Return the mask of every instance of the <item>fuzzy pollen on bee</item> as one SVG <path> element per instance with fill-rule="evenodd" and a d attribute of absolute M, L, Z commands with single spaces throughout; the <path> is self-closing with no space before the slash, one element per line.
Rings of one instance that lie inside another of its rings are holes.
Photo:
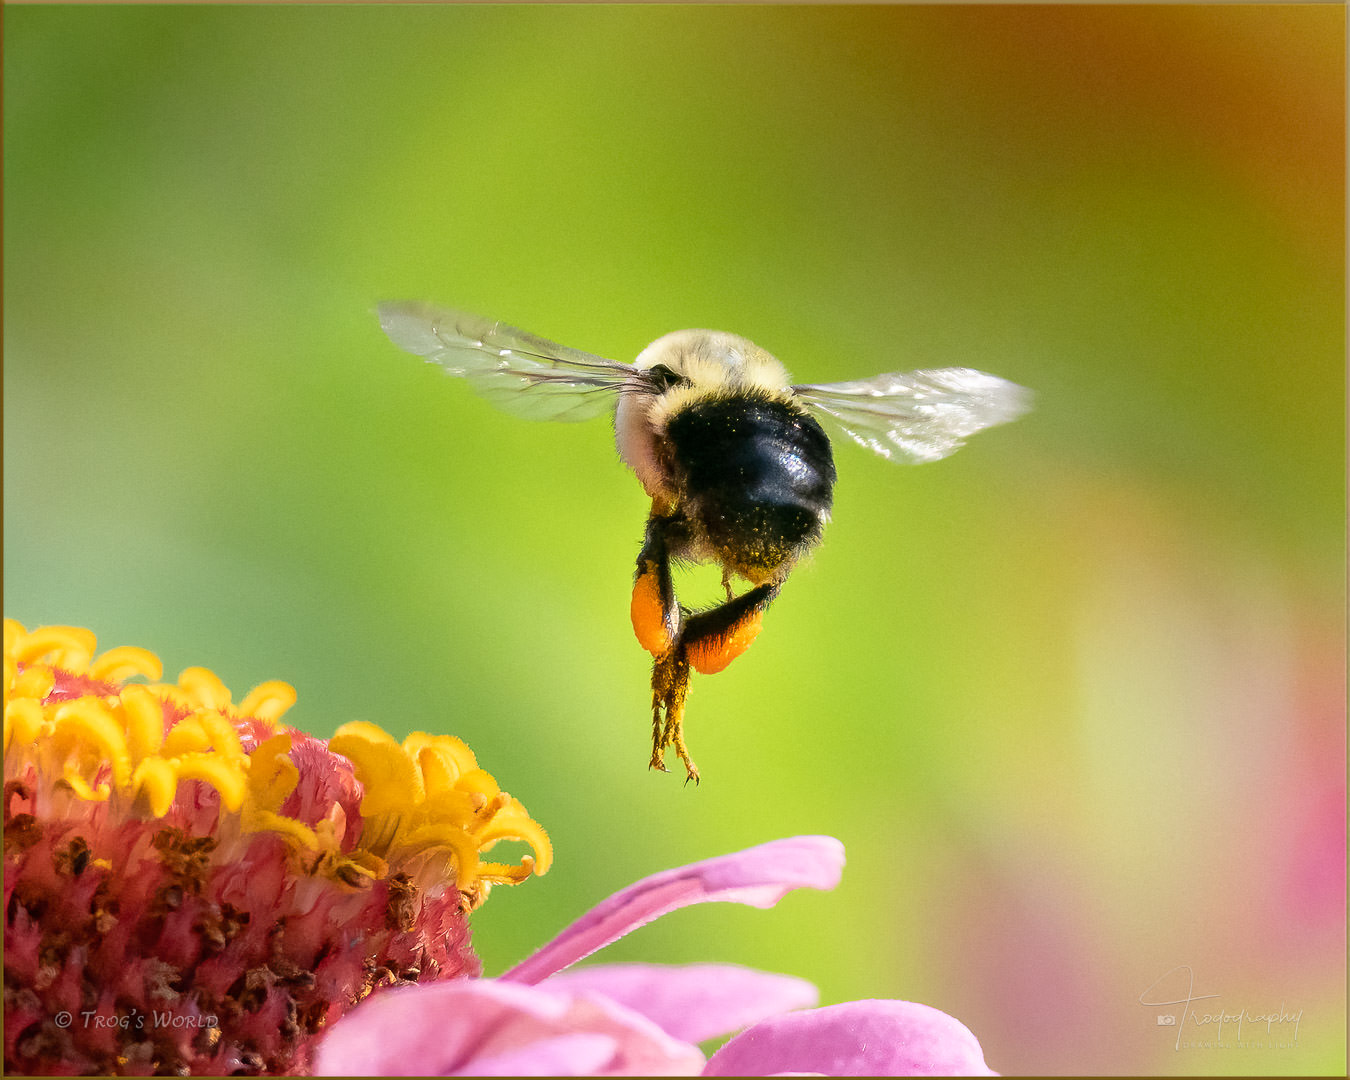
<path fill-rule="evenodd" d="M 690 671 L 717 673 L 748 648 L 762 629 L 763 616 L 799 559 L 820 541 L 831 510 L 836 474 L 831 444 L 819 417 L 873 452 L 896 462 L 936 461 L 957 449 L 976 431 L 1014 419 L 1028 408 L 1029 392 L 998 377 L 963 368 L 888 373 L 855 382 L 794 385 L 780 361 L 742 336 L 695 328 L 663 335 L 628 365 L 568 347 L 479 316 L 417 303 L 387 303 L 378 309 L 382 328 L 397 345 L 467 380 L 477 392 L 507 411 L 536 419 L 583 420 L 613 410 L 616 448 L 652 500 L 635 574 L 629 614 L 638 643 L 652 655 L 653 768 L 665 771 L 665 751 L 675 749 L 691 781 L 699 777 L 682 738 Z M 727 600 L 707 610 L 692 612 L 679 605 L 671 574 L 671 562 L 712 563 L 721 569 Z M 748 590 L 736 596 L 730 584 L 735 577 L 748 582 Z"/>
<path fill-rule="evenodd" d="M 708 637 L 687 649 L 690 666 L 701 674 L 714 674 L 723 670 L 751 645 L 762 629 L 762 610 L 756 610 L 727 630 L 723 635 Z"/>
<path fill-rule="evenodd" d="M 658 658 L 672 649 L 678 636 L 680 625 L 680 611 L 674 601 L 673 592 L 666 596 L 661 595 L 663 583 L 654 563 L 638 570 L 632 594 L 630 613 L 635 635 L 644 649 Z"/>

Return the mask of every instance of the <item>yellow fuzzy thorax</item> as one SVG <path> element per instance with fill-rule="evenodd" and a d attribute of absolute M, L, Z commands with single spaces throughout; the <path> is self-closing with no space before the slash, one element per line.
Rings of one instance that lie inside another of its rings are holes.
<path fill-rule="evenodd" d="M 789 374 L 781 363 L 768 352 L 743 337 L 725 332 L 702 330 L 683 330 L 666 335 L 649 345 L 637 359 L 636 366 L 646 368 L 663 365 L 688 381 L 671 387 L 653 401 L 647 417 L 653 429 L 660 430 L 669 417 L 698 401 L 747 394 L 788 403 L 794 402 Z"/>

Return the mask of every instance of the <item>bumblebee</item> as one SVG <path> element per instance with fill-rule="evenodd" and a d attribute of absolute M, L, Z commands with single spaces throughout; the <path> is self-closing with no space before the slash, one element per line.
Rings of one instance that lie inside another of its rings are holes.
<path fill-rule="evenodd" d="M 619 456 L 637 475 L 652 503 L 638 557 L 629 612 L 636 638 L 653 657 L 651 768 L 666 772 L 665 755 L 672 747 L 687 770 L 686 782 L 700 778 L 683 739 L 683 718 L 691 671 L 717 673 L 748 648 L 760 631 L 763 616 L 797 562 L 819 542 L 830 515 L 836 473 L 830 441 L 818 416 L 858 443 L 890 460 L 915 463 L 940 459 L 953 452 L 975 431 L 1015 419 L 1028 408 L 1029 392 L 995 376 L 962 367 L 886 374 L 863 380 L 828 384 L 794 384 L 778 359 L 746 339 L 726 332 L 691 329 L 667 334 L 646 347 L 631 365 L 604 359 L 472 314 L 399 301 L 379 306 L 380 326 L 396 345 L 468 381 L 475 391 L 504 410 L 531 418 L 576 422 L 612 411 Z M 720 566 L 726 601 L 708 610 L 692 611 L 678 603 L 672 580 L 671 561 Z M 749 586 L 737 596 L 734 578 Z"/>

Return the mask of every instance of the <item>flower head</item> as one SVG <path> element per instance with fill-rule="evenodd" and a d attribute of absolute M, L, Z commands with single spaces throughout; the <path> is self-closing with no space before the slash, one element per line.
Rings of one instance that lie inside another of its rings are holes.
<path fill-rule="evenodd" d="M 117 648 L 96 656 L 94 635 L 69 626 L 28 630 L 7 619 L 4 629 L 4 726 L 5 1070 L 32 1073 L 293 1072 L 307 1069 L 315 1034 L 376 989 L 479 974 L 466 917 L 497 883 L 516 883 L 548 869 L 552 851 L 545 833 L 453 737 L 414 734 L 400 744 L 371 723 L 347 724 L 325 742 L 279 724 L 296 695 L 284 682 L 264 683 L 237 704 L 215 674 L 191 667 L 174 683 L 161 683 L 160 661 L 142 648 Z M 534 852 L 514 864 L 482 857 L 501 840 L 524 840 Z"/>
<path fill-rule="evenodd" d="M 236 705 L 217 677 L 197 667 L 166 684 L 155 656 L 126 647 L 95 656 L 93 634 L 67 627 L 5 625 L 5 1070 L 32 1073 L 351 1073 L 461 1075 L 988 1074 L 978 1042 L 960 1023 L 927 1005 L 865 1000 L 815 1010 L 815 987 L 800 979 L 725 964 L 570 966 L 644 923 L 687 905 L 721 900 L 768 908 L 795 888 L 833 889 L 843 868 L 843 848 L 828 836 L 783 840 L 653 875 L 613 895 L 499 979 L 482 979 L 465 918 L 498 885 L 547 871 L 552 853 L 546 834 L 453 737 L 416 734 L 399 744 L 372 724 L 347 724 L 325 742 L 278 723 L 296 695 L 286 683 L 264 683 Z M 534 852 L 514 864 L 483 858 L 501 840 L 525 841 Z M 696 1043 L 741 1031 L 707 1061 Z"/>

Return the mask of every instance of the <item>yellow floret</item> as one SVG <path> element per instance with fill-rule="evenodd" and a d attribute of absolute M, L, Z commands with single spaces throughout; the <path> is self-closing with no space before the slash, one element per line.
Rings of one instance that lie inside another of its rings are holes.
<path fill-rule="evenodd" d="M 258 685 L 236 706 L 223 682 L 207 668 L 187 668 L 175 683 L 161 683 L 162 665 L 148 650 L 123 646 L 95 656 L 96 637 L 85 629 L 55 626 L 29 631 L 13 620 L 4 620 L 4 648 L 6 778 L 25 761 L 78 798 L 91 801 L 121 800 L 131 813 L 161 817 L 169 813 L 183 781 L 201 781 L 217 791 L 224 812 L 237 815 L 242 832 L 271 831 L 283 837 L 296 850 L 321 855 L 305 864 L 355 887 L 396 871 L 451 876 L 470 907 L 480 903 L 494 883 L 517 882 L 548 870 L 553 854 L 546 832 L 479 766 L 470 748 L 458 738 L 415 733 L 401 744 L 374 724 L 358 721 L 341 726 L 327 749 L 348 759 L 363 790 L 361 836 L 354 850 L 342 851 L 347 819 L 339 803 L 313 828 L 281 812 L 301 778 L 291 755 L 293 736 L 275 724 L 296 701 L 294 688 L 276 680 Z M 48 702 L 59 670 L 109 685 L 114 692 Z M 516 864 L 481 862 L 480 855 L 503 840 L 525 842 L 534 852 Z M 242 718 L 276 729 L 248 753 L 241 742 Z M 124 682 L 133 676 L 156 680 L 146 684 Z M 179 718 L 166 731 L 166 716 Z"/>

